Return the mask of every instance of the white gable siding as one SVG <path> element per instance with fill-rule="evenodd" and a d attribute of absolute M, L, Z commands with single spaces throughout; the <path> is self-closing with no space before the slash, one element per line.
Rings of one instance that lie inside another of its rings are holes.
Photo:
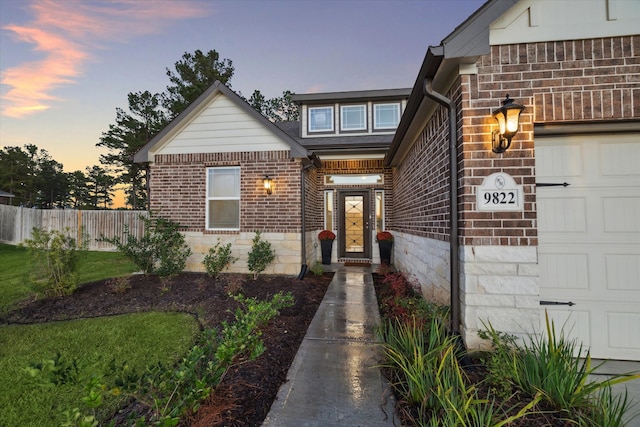
<path fill-rule="evenodd" d="M 290 147 L 247 113 L 232 102 L 225 95 L 218 95 L 206 107 L 184 126 L 175 133 L 164 146 L 160 147 L 154 154 L 216 153 L 225 152 L 241 152 L 274 151 L 289 150 Z"/>
<path fill-rule="evenodd" d="M 545 1 L 537 0 L 521 0 L 490 26 L 490 45 L 499 45 L 550 41 L 575 40 L 639 34 L 640 30 L 640 0 L 561 0 Z"/>

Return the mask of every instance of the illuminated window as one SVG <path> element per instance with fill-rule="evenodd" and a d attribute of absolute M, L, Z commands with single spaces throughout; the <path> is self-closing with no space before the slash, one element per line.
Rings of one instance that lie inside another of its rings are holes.
<path fill-rule="evenodd" d="M 352 175 L 325 175 L 325 184 L 344 185 L 352 185 L 365 184 L 369 185 L 374 184 L 383 184 L 383 174 L 354 174 Z"/>
<path fill-rule="evenodd" d="M 375 193 L 375 214 L 376 228 L 376 232 L 384 231 L 384 192 L 381 190 L 376 190 Z"/>
<path fill-rule="evenodd" d="M 328 190 L 324 192 L 325 199 L 324 202 L 324 230 L 333 230 L 333 190 Z"/>

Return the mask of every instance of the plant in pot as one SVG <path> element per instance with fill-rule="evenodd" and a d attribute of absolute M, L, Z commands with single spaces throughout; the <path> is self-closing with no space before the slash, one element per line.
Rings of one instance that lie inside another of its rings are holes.
<path fill-rule="evenodd" d="M 389 232 L 385 231 L 377 232 L 376 238 L 379 248 L 381 264 L 387 265 L 391 265 L 391 255 L 393 243 L 393 235 Z"/>
<path fill-rule="evenodd" d="M 318 237 L 320 241 L 321 245 L 322 260 L 322 264 L 326 265 L 330 265 L 331 263 L 332 244 L 336 237 L 336 236 L 332 231 L 328 230 L 324 230 L 319 233 Z"/>

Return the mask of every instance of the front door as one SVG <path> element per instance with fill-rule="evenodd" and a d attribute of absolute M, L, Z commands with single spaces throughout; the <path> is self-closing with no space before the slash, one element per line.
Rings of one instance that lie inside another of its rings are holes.
<path fill-rule="evenodd" d="M 339 250 L 339 256 L 343 258 L 371 258 L 371 252 L 370 205 L 370 191 L 339 191 L 339 241 L 341 242 Z"/>

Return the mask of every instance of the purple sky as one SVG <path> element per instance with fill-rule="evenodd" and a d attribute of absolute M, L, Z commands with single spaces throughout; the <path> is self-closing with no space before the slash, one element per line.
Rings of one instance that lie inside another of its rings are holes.
<path fill-rule="evenodd" d="M 428 45 L 436 45 L 483 4 L 485 0 L 401 0 L 389 1 L 265 0 L 261 1 L 147 0 L 78 1 L 74 0 L 0 0 L 0 142 L 2 146 L 33 144 L 46 150 L 69 171 L 99 164 L 100 150 L 94 146 L 115 119 L 115 107 L 127 107 L 127 93 L 141 91 L 162 92 L 169 83 L 164 70 L 173 66 L 185 52 L 217 50 L 221 57 L 232 60 L 235 67 L 231 88 L 249 97 L 256 88 L 268 97 L 280 96 L 285 89 L 298 93 L 412 87 Z"/>

